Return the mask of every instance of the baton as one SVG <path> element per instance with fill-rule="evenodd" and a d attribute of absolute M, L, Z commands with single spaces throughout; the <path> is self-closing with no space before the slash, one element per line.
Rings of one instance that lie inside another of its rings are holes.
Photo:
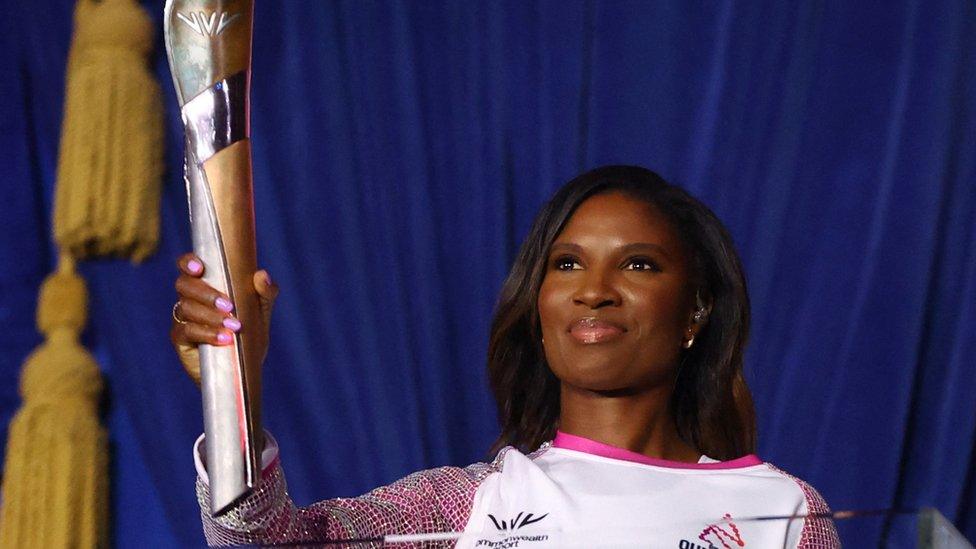
<path fill-rule="evenodd" d="M 210 484 L 211 512 L 216 516 L 230 509 L 258 483 L 260 474 L 256 436 L 260 427 L 260 359 L 254 346 L 260 313 L 252 275 L 257 270 L 253 203 L 249 119 L 249 93 L 253 15 L 253 0 L 167 0 L 164 10 L 165 46 L 185 128 L 185 154 L 184 173 L 188 200 L 194 253 L 206 264 L 203 281 L 228 295 L 243 326 L 228 346 L 199 345 L 205 439 L 205 454 Z"/>

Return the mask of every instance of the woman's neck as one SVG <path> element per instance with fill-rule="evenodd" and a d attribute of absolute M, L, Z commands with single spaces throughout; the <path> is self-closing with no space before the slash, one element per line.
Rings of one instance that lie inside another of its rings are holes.
<path fill-rule="evenodd" d="M 576 388 L 564 383 L 561 387 L 560 414 L 560 431 L 642 454 L 654 458 L 693 463 L 699 461 L 700 453 L 679 437 L 674 419 L 669 408 L 671 387 L 662 387 L 634 393 L 599 392 Z"/>

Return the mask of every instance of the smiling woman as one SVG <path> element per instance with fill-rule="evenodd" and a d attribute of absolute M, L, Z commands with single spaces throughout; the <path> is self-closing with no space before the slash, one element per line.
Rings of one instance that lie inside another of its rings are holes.
<path fill-rule="evenodd" d="M 583 174 L 565 185 L 540 213 L 502 289 L 489 341 L 488 368 L 502 426 L 493 462 L 421 471 L 357 498 L 327 500 L 299 509 L 288 496 L 274 438 L 266 435 L 262 481 L 255 492 L 222 517 L 210 516 L 206 467 L 197 443 L 198 492 L 205 532 L 210 543 L 298 543 L 336 541 L 438 540 L 459 546 L 714 547 L 840 547 L 827 506 L 815 489 L 754 456 L 755 428 L 752 401 L 742 373 L 743 350 L 748 333 L 749 307 L 742 269 L 726 229 L 703 204 L 644 168 L 612 165 Z M 177 285 L 181 298 L 174 312 L 173 340 L 188 371 L 196 373 L 195 345 L 222 343 L 221 336 L 242 327 L 233 316 L 233 304 L 199 280 L 204 267 L 197 257 L 183 256 Z M 254 282 L 262 301 L 264 332 L 277 290 L 265 273 L 258 273 Z"/>
<path fill-rule="evenodd" d="M 512 445 L 527 451 L 554 437 L 557 426 L 592 435 L 614 445 L 638 449 L 662 456 L 696 461 L 700 452 L 718 459 L 731 459 L 755 451 L 755 423 L 751 398 L 742 373 L 743 352 L 748 333 L 749 307 L 743 272 L 728 232 L 710 210 L 678 187 L 670 185 L 650 170 L 628 166 L 610 166 L 587 172 L 566 184 L 540 213 L 503 288 L 489 348 L 489 370 L 503 420 L 498 447 Z"/>

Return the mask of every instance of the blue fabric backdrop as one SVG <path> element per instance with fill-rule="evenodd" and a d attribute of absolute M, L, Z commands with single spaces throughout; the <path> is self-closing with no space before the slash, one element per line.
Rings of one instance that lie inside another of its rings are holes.
<path fill-rule="evenodd" d="M 298 502 L 359 493 L 420 468 L 481 460 L 497 429 L 483 371 L 489 319 L 497 290 L 536 210 L 559 184 L 584 169 L 607 163 L 645 164 L 704 199 L 730 227 L 746 264 L 755 314 L 747 372 L 759 408 L 760 455 L 816 485 L 835 509 L 936 506 L 976 540 L 976 371 L 976 10 L 972 1 L 631 3 L 582 1 L 365 3 L 257 1 L 253 96 L 254 160 L 260 259 L 282 286 L 266 373 L 266 424 L 279 440 L 292 494 Z M 202 544 L 189 450 L 202 425 L 198 391 L 182 372 L 167 342 L 175 257 L 190 247 L 181 177 L 182 132 L 162 47 L 152 61 L 167 96 L 167 158 L 160 251 L 141 266 L 106 260 L 83 265 L 93 298 L 86 343 L 96 352 L 107 379 L 106 417 L 113 449 L 113 535 L 117 546 Z M 39 341 L 33 323 L 37 286 L 54 265 L 49 223 L 73 0 L 3 1 L 0 23 L 0 169 L 4 175 L 0 239 L 0 435 L 19 404 L 16 384 L 21 361 Z M 848 547 L 907 544 L 906 530 L 865 519 L 840 525 Z M 144 2 L 158 23 L 163 1 Z"/>

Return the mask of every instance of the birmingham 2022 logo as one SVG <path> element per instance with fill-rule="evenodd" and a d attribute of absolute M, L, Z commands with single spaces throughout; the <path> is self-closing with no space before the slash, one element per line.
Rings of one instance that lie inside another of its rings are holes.
<path fill-rule="evenodd" d="M 538 522 L 547 517 L 548 513 L 533 519 L 534 514 L 521 512 L 514 518 L 508 521 L 504 520 L 499 521 L 496 517 L 489 513 L 488 516 L 500 532 L 513 531 Z"/>
<path fill-rule="evenodd" d="M 533 513 L 527 513 L 523 511 L 511 519 L 500 519 L 489 513 L 488 518 L 492 521 L 499 535 L 505 536 L 498 540 L 480 539 L 476 542 L 476 547 L 486 547 L 492 549 L 510 549 L 519 547 L 521 543 L 544 542 L 548 540 L 550 536 L 543 534 L 532 535 L 515 533 L 524 527 L 540 522 L 547 517 L 548 513 L 538 516 Z"/>

